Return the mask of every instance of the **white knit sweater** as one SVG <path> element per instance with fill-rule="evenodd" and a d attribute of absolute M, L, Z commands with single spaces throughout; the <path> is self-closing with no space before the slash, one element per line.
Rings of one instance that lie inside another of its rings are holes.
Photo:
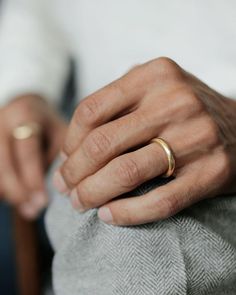
<path fill-rule="evenodd" d="M 3 0 L 0 21 L 0 104 L 3 104 L 17 95 L 28 93 L 38 93 L 50 100 L 57 103 L 64 85 L 68 69 L 68 56 L 72 55 L 76 62 L 78 77 L 79 99 L 103 86 L 124 73 L 134 65 L 161 56 L 167 56 L 174 59 L 184 68 L 194 74 L 214 88 L 230 96 L 236 96 L 236 0 L 175 0 L 171 1 L 161 0 L 66 0 Z"/>

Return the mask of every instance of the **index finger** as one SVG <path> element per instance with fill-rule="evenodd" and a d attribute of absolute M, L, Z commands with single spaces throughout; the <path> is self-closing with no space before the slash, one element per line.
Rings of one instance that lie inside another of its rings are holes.
<path fill-rule="evenodd" d="M 86 98 L 80 103 L 75 112 L 72 119 L 63 148 L 63 153 L 69 155 L 74 152 L 79 145 L 91 130 L 108 122 L 117 116 L 127 113 L 130 109 L 134 108 L 138 98 L 144 94 L 142 89 L 138 87 L 140 78 L 138 66 L 127 74 L 121 78 L 112 83 L 91 95 Z"/>
<path fill-rule="evenodd" d="M 33 137 L 23 140 L 16 140 L 14 144 L 16 158 L 20 175 L 22 180 L 24 184 L 28 190 L 28 201 L 21 206 L 23 214 L 33 218 L 37 216 L 41 209 L 45 207 L 47 203 L 47 195 L 45 190 L 44 179 L 44 160 L 42 156 L 41 144 L 41 140 L 39 136 L 31 136 Z M 25 214 L 23 213 L 28 212 Z"/>

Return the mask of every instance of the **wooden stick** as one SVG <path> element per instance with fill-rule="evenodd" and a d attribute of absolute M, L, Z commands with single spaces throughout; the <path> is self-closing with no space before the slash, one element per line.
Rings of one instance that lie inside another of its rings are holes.
<path fill-rule="evenodd" d="M 17 271 L 17 275 L 19 290 L 19 295 L 40 295 L 40 278 L 39 265 L 38 246 L 36 228 L 35 223 L 24 220 L 18 213 L 14 208 L 12 211 L 13 228 L 14 230 L 15 246 L 16 266 Z"/>

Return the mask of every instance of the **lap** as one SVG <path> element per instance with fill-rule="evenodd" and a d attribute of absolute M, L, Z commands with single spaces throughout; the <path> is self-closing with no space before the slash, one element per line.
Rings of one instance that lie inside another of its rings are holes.
<path fill-rule="evenodd" d="M 49 234 L 55 249 L 55 255 L 53 267 L 54 277 L 54 286 L 57 294 L 70 295 L 82 294 L 87 295 L 109 295 L 114 294 L 118 295 L 157 294 L 236 294 L 236 289 L 236 205 L 235 197 L 224 197 L 205 201 L 188 209 L 174 217 L 146 225 L 131 227 L 117 227 L 105 224 L 98 219 L 96 210 L 92 210 L 84 214 L 79 213 L 72 209 L 67 198 L 55 194 L 47 215 L 47 223 Z M 158 179 L 153 182 L 141 187 L 140 194 L 156 185 L 160 185 Z"/>

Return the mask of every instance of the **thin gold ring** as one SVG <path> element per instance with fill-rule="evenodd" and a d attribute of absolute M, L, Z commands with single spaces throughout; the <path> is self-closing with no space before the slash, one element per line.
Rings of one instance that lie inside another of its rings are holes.
<path fill-rule="evenodd" d="M 167 178 L 173 175 L 174 171 L 175 171 L 176 163 L 175 159 L 174 154 L 171 148 L 167 143 L 166 141 L 161 138 L 155 138 L 151 140 L 151 143 L 156 143 L 160 145 L 163 149 L 167 156 L 168 164 L 168 168 L 166 172 L 162 176 L 166 178 Z"/>
<path fill-rule="evenodd" d="M 38 135 L 41 133 L 42 129 L 41 125 L 35 122 L 29 122 L 20 125 L 13 129 L 12 134 L 14 138 L 14 139 L 19 140 L 23 140 L 28 139 L 33 136 Z"/>

